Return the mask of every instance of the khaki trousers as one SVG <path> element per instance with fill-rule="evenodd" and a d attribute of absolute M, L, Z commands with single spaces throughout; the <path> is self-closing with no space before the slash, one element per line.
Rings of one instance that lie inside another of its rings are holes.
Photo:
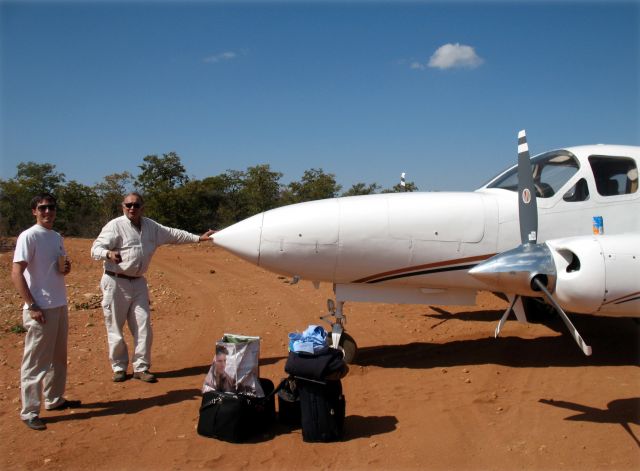
<path fill-rule="evenodd" d="M 149 369 L 151 365 L 152 330 L 151 326 L 148 290 L 146 280 L 143 276 L 132 280 L 119 278 L 104 274 L 101 280 L 101 289 L 103 293 L 103 299 L 102 304 L 109 348 L 109 357 L 111 365 L 113 371 L 126 371 L 129 363 L 129 356 L 128 349 L 123 336 L 123 329 L 126 322 L 133 337 L 134 343 L 134 352 L 132 363 L 134 372 L 141 372 Z"/>
<path fill-rule="evenodd" d="M 29 310 L 23 310 L 23 324 L 27 331 L 25 338 L 23 359 L 21 367 L 21 390 L 22 408 L 20 413 L 21 419 L 26 420 L 39 415 L 41 406 L 41 396 L 44 396 L 46 409 L 51 409 L 61 404 L 64 400 L 67 370 L 68 310 L 66 305 L 61 307 L 50 309 L 42 309 L 46 323 L 41 324 L 31 318 Z"/>

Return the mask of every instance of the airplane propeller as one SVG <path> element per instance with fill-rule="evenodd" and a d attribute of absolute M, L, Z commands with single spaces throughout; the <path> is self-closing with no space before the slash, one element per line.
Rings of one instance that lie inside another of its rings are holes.
<path fill-rule="evenodd" d="M 555 309 L 569 330 L 574 339 L 585 355 L 591 356 L 592 348 L 586 344 L 562 308 L 552 295 L 555 288 L 557 276 L 556 267 L 551 249 L 546 243 L 537 244 L 538 219 L 536 194 L 527 141 L 526 133 L 523 129 L 518 135 L 518 182 L 519 217 L 521 245 L 515 248 L 497 255 L 477 265 L 469 271 L 469 274 L 496 288 L 497 291 L 515 294 L 496 328 L 495 334 L 496 338 L 512 310 L 520 321 L 527 321 L 519 314 L 518 303 L 521 311 L 522 296 L 539 296 L 540 291 Z"/>

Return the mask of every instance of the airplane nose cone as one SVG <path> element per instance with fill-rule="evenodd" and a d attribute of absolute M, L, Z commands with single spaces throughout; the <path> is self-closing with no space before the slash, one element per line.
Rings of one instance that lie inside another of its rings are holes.
<path fill-rule="evenodd" d="M 501 292 L 526 296 L 536 296 L 541 294 L 532 287 L 532 279 L 542 274 L 547 281 L 547 285 L 552 291 L 555 286 L 556 270 L 552 254 L 546 244 L 526 244 L 501 253 L 477 265 L 467 272 L 472 276 L 484 282 L 493 290 Z"/>
<path fill-rule="evenodd" d="M 224 248 L 236 255 L 254 264 L 259 265 L 260 243 L 264 213 L 260 213 L 230 226 L 214 234 L 213 239 L 214 244 Z"/>

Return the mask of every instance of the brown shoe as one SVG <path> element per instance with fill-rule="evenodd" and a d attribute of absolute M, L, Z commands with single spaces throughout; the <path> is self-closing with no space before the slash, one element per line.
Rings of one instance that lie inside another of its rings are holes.
<path fill-rule="evenodd" d="M 67 400 L 65 399 L 62 403 L 54 407 L 47 409 L 48 410 L 55 411 L 69 409 L 78 408 L 82 405 L 80 400 Z"/>
<path fill-rule="evenodd" d="M 44 430 L 47 428 L 45 424 L 42 419 L 41 419 L 37 416 L 36 416 L 29 419 L 27 419 L 23 420 L 26 426 L 34 430 Z"/>
<path fill-rule="evenodd" d="M 118 371 L 115 371 L 113 375 L 113 382 L 122 382 L 126 380 L 126 372 L 122 370 Z"/>
<path fill-rule="evenodd" d="M 155 375 L 154 375 L 147 370 L 140 372 L 134 372 L 133 377 L 133 378 L 138 379 L 145 382 L 152 383 L 153 383 L 157 381 Z"/>

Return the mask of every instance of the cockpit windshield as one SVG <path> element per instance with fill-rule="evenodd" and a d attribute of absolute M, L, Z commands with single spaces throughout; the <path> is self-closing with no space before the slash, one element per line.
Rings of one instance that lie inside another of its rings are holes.
<path fill-rule="evenodd" d="M 536 196 L 540 198 L 548 198 L 556 194 L 562 187 L 579 169 L 579 163 L 573 154 L 565 150 L 543 153 L 531 159 L 531 161 L 534 183 L 536 190 Z M 517 166 L 515 166 L 505 173 L 491 181 L 486 188 L 499 188 L 517 192 L 518 188 L 518 183 Z"/>

